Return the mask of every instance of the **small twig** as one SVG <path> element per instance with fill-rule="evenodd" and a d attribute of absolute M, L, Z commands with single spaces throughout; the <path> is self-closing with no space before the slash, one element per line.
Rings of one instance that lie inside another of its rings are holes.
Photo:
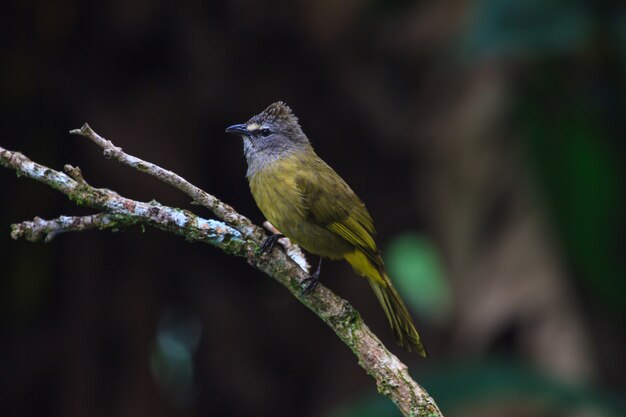
<path fill-rule="evenodd" d="M 146 203 L 128 199 L 108 189 L 96 189 L 85 182 L 78 168 L 66 167 L 74 178 L 34 162 L 18 152 L 12 152 L 0 147 L 0 165 L 14 170 L 19 174 L 43 183 L 63 193 L 78 204 L 91 207 L 106 212 L 94 223 L 102 223 L 107 216 L 113 216 L 124 225 L 142 223 L 183 236 L 189 240 L 209 243 L 229 253 L 246 258 L 250 264 L 280 282 L 300 301 L 322 319 L 354 353 L 360 365 L 375 379 L 379 392 L 390 398 L 405 416 L 422 416 L 437 417 L 442 415 L 434 401 L 423 388 L 411 378 L 405 365 L 387 349 L 371 330 L 366 326 L 358 312 L 347 302 L 322 285 L 308 295 L 302 295 L 302 281 L 309 276 L 282 251 L 273 251 L 269 254 L 258 254 L 258 239 L 247 238 L 234 228 L 220 221 L 203 219 L 188 211 L 165 206 L 155 202 Z M 37 220 L 14 226 L 13 237 L 36 238 L 55 231 L 77 231 L 90 229 L 86 227 L 55 226 L 48 222 L 59 222 L 60 218 L 52 221 Z M 219 202 L 218 208 L 226 217 L 238 219 L 238 225 L 250 225 L 247 230 L 259 230 L 248 219 Z M 166 177 L 162 180 L 168 184 L 177 183 L 177 175 L 151 164 L 142 166 L 149 167 L 151 172 L 158 172 Z M 107 141 L 106 145 L 114 157 L 119 150 Z"/>
<path fill-rule="evenodd" d="M 82 173 L 79 167 L 74 167 L 68 164 L 64 166 L 64 171 L 72 178 L 80 184 L 85 185 L 86 185 L 86 181 L 84 179 L 82 175 Z"/>
<path fill-rule="evenodd" d="M 86 122 L 80 129 L 74 129 L 69 132 L 70 134 L 83 136 L 89 139 L 102 148 L 105 158 L 112 159 L 132 167 L 140 171 L 148 174 L 176 188 L 185 193 L 193 199 L 193 201 L 204 206 L 210 210 L 220 219 L 231 225 L 241 232 L 246 237 L 254 237 L 258 240 L 263 239 L 264 234 L 260 228 L 253 224 L 250 220 L 236 212 L 232 207 L 222 202 L 212 195 L 204 191 L 190 183 L 182 177 L 175 173 L 159 166 L 123 152 L 122 148 L 116 146 L 110 141 L 102 137 L 92 130 Z"/>
<path fill-rule="evenodd" d="M 11 225 L 11 237 L 16 240 L 22 238 L 28 241 L 35 242 L 43 241 L 47 243 L 51 241 L 59 234 L 67 232 L 76 232 L 85 231 L 93 229 L 116 229 L 121 227 L 130 226 L 137 223 L 134 219 L 119 215 L 103 213 L 85 216 L 61 216 L 56 219 L 50 220 L 46 220 L 36 217 L 31 221 L 25 221 L 21 223 Z"/>

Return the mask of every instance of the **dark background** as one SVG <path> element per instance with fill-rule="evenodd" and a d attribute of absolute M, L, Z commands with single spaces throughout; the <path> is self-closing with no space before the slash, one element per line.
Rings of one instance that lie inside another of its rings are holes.
<path fill-rule="evenodd" d="M 259 223 L 263 220 L 248 191 L 240 139 L 222 133 L 227 125 L 243 122 L 275 100 L 284 100 L 292 107 L 320 156 L 336 169 L 368 205 L 379 231 L 377 239 L 392 275 L 411 308 L 431 356 L 427 361 L 402 351 L 393 342 L 383 314 L 367 284 L 342 263 L 325 263 L 322 282 L 353 303 L 384 342 L 408 364 L 412 375 L 433 394 L 446 416 L 625 416 L 626 367 L 624 363 L 624 130 L 626 91 L 626 11 L 622 2 L 479 0 L 445 2 L 364 0 L 171 2 L 5 1 L 0 16 L 1 145 L 58 170 L 66 163 L 80 166 L 90 184 L 113 189 L 130 198 L 188 208 L 209 219 L 209 211 L 189 204 L 189 198 L 150 177 L 103 158 L 99 149 L 87 140 L 67 133 L 85 122 L 130 153 L 175 171 Z M 96 231 L 63 235 L 46 245 L 10 240 L 9 224 L 32 219 L 93 213 L 47 187 L 0 170 L 0 413 L 4 416 L 390 416 L 398 414 L 331 331 L 281 287 L 241 260 L 163 232 L 135 227 L 118 233 Z"/>

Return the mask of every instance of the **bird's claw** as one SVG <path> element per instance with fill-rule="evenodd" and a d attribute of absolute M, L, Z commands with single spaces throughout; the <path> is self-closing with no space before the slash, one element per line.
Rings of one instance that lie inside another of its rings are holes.
<path fill-rule="evenodd" d="M 320 255 L 317 268 L 315 272 L 308 277 L 302 280 L 302 284 L 306 284 L 302 291 L 302 295 L 306 295 L 310 293 L 318 286 L 320 279 L 320 275 L 322 259 Z"/>
<path fill-rule="evenodd" d="M 286 236 L 282 234 L 272 234 L 265 239 L 261 245 L 259 249 L 260 254 L 261 253 L 267 253 L 271 252 L 271 251 L 278 240 Z"/>
<path fill-rule="evenodd" d="M 302 280 L 302 285 L 303 283 L 304 287 L 302 290 L 302 295 L 307 295 L 310 293 L 318 286 L 319 282 L 319 274 L 314 274 Z"/>

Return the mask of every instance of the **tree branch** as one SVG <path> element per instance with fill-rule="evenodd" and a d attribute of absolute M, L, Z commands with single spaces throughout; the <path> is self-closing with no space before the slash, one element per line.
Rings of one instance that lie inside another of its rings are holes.
<path fill-rule="evenodd" d="M 85 124 L 81 129 L 70 131 L 89 138 L 104 149 L 105 156 L 119 161 L 156 177 L 188 194 L 195 201 L 212 210 L 221 221 L 204 219 L 188 211 L 163 205 L 155 201 L 143 202 L 128 199 L 111 190 L 94 188 L 84 180 L 79 169 L 66 165 L 66 174 L 33 162 L 21 153 L 10 151 L 0 147 L 0 164 L 22 175 L 43 183 L 63 193 L 77 204 L 93 208 L 103 212 L 92 216 L 74 217 L 63 216 L 53 220 L 43 220 L 38 218 L 12 226 L 12 237 L 35 241 L 42 240 L 49 241 L 61 232 L 111 228 L 139 224 L 143 224 L 183 236 L 188 240 L 208 243 L 230 254 L 246 258 L 249 264 L 272 277 L 284 286 L 301 302 L 321 318 L 354 353 L 360 365 L 376 380 L 378 391 L 391 399 L 405 416 L 443 416 L 436 404 L 426 391 L 411 378 L 405 365 L 384 347 L 382 343 L 365 324 L 356 310 L 347 302 L 322 285 L 308 295 L 302 295 L 302 281 L 309 276 L 282 251 L 275 250 L 270 254 L 258 254 L 260 240 L 264 235 L 259 227 L 213 196 L 192 185 L 183 178 L 158 166 L 127 154 L 107 140 L 99 136 Z"/>
<path fill-rule="evenodd" d="M 222 202 L 214 196 L 202 190 L 175 173 L 164 169 L 159 166 L 123 152 L 121 148 L 116 146 L 110 141 L 105 139 L 92 130 L 86 122 L 80 129 L 74 129 L 69 132 L 70 134 L 83 136 L 89 139 L 102 148 L 105 158 L 115 160 L 152 176 L 178 189 L 191 197 L 194 203 L 202 205 L 209 209 L 221 220 L 226 222 L 234 227 L 238 230 L 246 237 L 254 237 L 260 240 L 264 235 L 262 229 L 253 224 L 250 220 L 236 212 L 233 208 Z"/>
<path fill-rule="evenodd" d="M 21 223 L 11 225 L 11 237 L 16 240 L 22 238 L 28 241 L 35 242 L 43 241 L 47 243 L 54 239 L 57 235 L 67 232 L 76 232 L 94 229 L 115 229 L 137 223 L 136 219 L 113 214 L 102 213 L 98 214 L 85 216 L 60 216 L 59 218 L 51 220 L 44 220 L 39 217 L 35 217 L 33 221 L 25 221 Z"/>

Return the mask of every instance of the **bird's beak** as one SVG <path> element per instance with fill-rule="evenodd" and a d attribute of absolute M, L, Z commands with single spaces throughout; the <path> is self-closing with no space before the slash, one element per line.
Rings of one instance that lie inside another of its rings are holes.
<path fill-rule="evenodd" d="M 245 124 L 236 124 L 231 126 L 230 126 L 224 131 L 227 133 L 237 134 L 243 136 L 249 136 L 251 132 L 247 130 L 247 125 Z"/>

